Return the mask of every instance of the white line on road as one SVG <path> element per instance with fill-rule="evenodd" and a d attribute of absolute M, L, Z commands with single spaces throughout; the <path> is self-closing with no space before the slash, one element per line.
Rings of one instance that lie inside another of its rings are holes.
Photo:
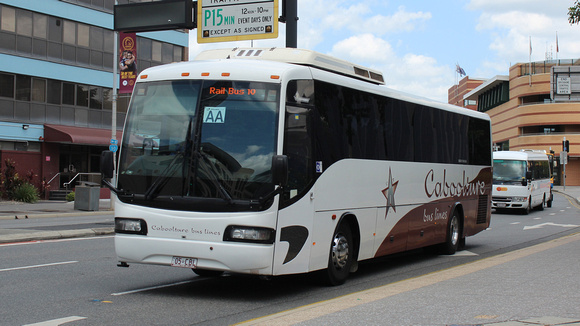
<path fill-rule="evenodd" d="M 20 267 L 16 267 L 10 268 L 0 269 L 0 272 L 10 271 L 27 269 L 43 267 L 53 266 L 69 264 L 77 263 L 80 261 L 67 261 L 65 262 L 60 262 L 44 264 L 36 265 L 24 266 Z"/>
<path fill-rule="evenodd" d="M 71 317 L 68 317 L 57 319 L 42 322 L 31 324 L 27 324 L 22 326 L 56 326 L 61 325 L 65 323 L 87 319 L 87 317 L 73 316 L 69 316 Z"/>
<path fill-rule="evenodd" d="M 115 296 L 119 296 L 123 295 L 130 294 L 147 291 L 152 290 L 169 287 L 179 285 L 201 281 L 205 279 L 206 280 L 207 278 L 200 277 L 193 280 L 184 281 L 173 283 L 162 285 L 149 287 L 138 289 L 123 292 L 113 293 L 110 295 Z M 223 275 L 225 276 L 220 276 L 223 277 L 228 277 L 228 275 Z"/>
<path fill-rule="evenodd" d="M 129 291 L 114 293 L 110 295 L 115 296 L 120 296 L 122 295 L 135 293 L 147 291 L 157 289 L 168 287 L 185 284 L 190 283 L 195 281 L 188 280 L 190 281 L 185 281 L 168 284 L 150 287 L 144 288 Z"/>

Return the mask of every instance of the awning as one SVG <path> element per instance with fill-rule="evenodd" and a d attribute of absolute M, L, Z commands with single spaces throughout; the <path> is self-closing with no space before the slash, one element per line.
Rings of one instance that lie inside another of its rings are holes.
<path fill-rule="evenodd" d="M 112 134 L 110 129 L 102 129 L 78 127 L 58 125 L 50 125 L 46 124 L 44 127 L 44 138 L 45 142 L 66 143 L 90 145 L 95 145 L 108 146 L 111 142 Z M 122 131 L 117 130 L 116 137 L 119 141 L 122 136 Z"/>

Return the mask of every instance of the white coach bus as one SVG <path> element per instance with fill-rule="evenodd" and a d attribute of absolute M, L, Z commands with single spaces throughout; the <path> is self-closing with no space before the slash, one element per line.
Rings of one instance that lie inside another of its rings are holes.
<path fill-rule="evenodd" d="M 109 183 L 115 193 L 115 246 L 120 266 L 136 263 L 154 264 L 190 268 L 199 275 L 216 276 L 224 272 L 271 276 L 319 271 L 329 284 L 342 284 L 360 261 L 417 248 L 437 245 L 444 253 L 453 254 L 467 236 L 475 235 L 489 226 L 492 177 L 491 121 L 486 114 L 399 93 L 385 87 L 381 73 L 311 51 L 294 49 L 237 49 L 205 51 L 193 61 L 150 68 L 141 73 L 135 86 L 127 116 L 121 145 L 115 186 Z M 112 177 L 112 152 L 105 152 L 101 162 L 104 176 Z"/>
<path fill-rule="evenodd" d="M 544 206 L 551 207 L 553 198 L 551 188 L 551 178 L 549 158 L 545 151 L 537 150 L 522 150 L 520 151 L 503 151 L 493 152 L 493 177 L 492 208 L 499 210 L 516 209 L 528 214 L 534 207 L 543 210 Z"/>

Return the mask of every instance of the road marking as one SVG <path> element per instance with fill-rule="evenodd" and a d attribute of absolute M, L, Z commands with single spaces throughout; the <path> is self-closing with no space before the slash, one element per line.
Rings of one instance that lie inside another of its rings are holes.
<path fill-rule="evenodd" d="M 509 224 L 513 225 L 517 225 L 521 223 L 522 222 L 513 222 Z"/>
<path fill-rule="evenodd" d="M 69 264 L 77 263 L 80 261 L 67 261 L 65 262 L 50 263 L 46 264 L 34 265 L 18 267 L 8 268 L 4 269 L 0 269 L 0 272 L 10 271 L 28 269 L 43 267 L 54 266 Z"/>
<path fill-rule="evenodd" d="M 341 296 L 336 298 L 307 305 L 239 323 L 235 325 L 260 325 L 269 326 L 273 325 L 282 326 L 298 324 L 302 322 L 306 322 L 327 315 L 338 312 L 364 304 L 373 302 L 435 284 L 467 275 L 519 259 L 576 241 L 580 241 L 580 232 L 572 235 L 518 250 L 450 268 L 370 289 Z"/>
<path fill-rule="evenodd" d="M 450 256 L 478 256 L 478 254 L 467 250 L 460 250 L 462 251 L 458 251 L 454 254 Z"/>
<path fill-rule="evenodd" d="M 119 296 L 127 294 L 131 294 L 141 292 L 157 289 L 169 287 L 179 285 L 190 283 L 194 282 L 196 280 L 188 280 L 190 281 L 185 281 L 168 284 L 150 287 L 138 289 L 122 292 L 114 293 L 110 295 L 115 296 Z"/>
<path fill-rule="evenodd" d="M 538 229 L 542 228 L 545 226 L 555 226 L 569 228 L 580 227 L 579 225 L 567 224 L 557 224 L 550 222 L 546 222 L 548 223 L 544 223 L 532 226 L 524 226 L 523 230 L 527 230 Z"/>
<path fill-rule="evenodd" d="M 75 316 L 71 316 L 69 317 L 61 318 L 37 323 L 22 325 L 25 326 L 56 326 L 71 322 L 76 321 L 87 319 L 87 317 Z"/>

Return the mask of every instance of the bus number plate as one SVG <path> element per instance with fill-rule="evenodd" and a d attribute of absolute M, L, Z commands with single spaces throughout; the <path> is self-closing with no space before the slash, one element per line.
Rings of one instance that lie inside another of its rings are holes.
<path fill-rule="evenodd" d="M 192 268 L 196 268 L 197 264 L 197 259 L 195 258 L 180 257 L 174 256 L 171 261 L 171 266 L 175 267 Z"/>
<path fill-rule="evenodd" d="M 505 208 L 506 207 L 506 203 L 497 203 L 497 207 L 500 208 Z"/>

